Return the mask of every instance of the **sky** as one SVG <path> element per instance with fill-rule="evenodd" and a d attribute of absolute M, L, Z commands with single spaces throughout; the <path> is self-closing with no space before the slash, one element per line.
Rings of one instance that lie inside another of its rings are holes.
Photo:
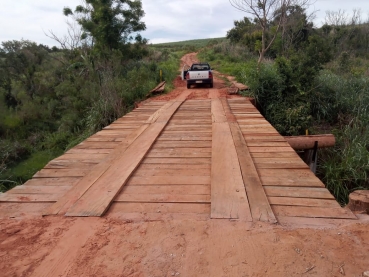
<path fill-rule="evenodd" d="M 186 40 L 208 38 L 225 37 L 227 32 L 234 26 L 234 20 L 239 20 L 248 15 L 231 6 L 228 0 L 142 0 L 145 16 L 143 20 L 146 24 L 147 29 L 141 33 L 143 37 L 149 39 L 149 43 L 156 43 L 180 41 Z M 66 18 L 62 12 L 65 5 L 73 9 L 82 2 L 79 0 L 0 0 L 0 41 L 17 40 L 25 39 L 51 46 L 59 45 L 44 34 L 51 30 L 60 37 L 67 33 Z M 314 25 L 319 26 L 324 22 L 325 12 L 329 10 L 333 11 L 344 10 L 350 13 L 354 9 L 361 9 L 364 20 L 369 17 L 369 0 L 315 0 L 314 4 L 309 7 L 309 12 L 315 11 Z"/>

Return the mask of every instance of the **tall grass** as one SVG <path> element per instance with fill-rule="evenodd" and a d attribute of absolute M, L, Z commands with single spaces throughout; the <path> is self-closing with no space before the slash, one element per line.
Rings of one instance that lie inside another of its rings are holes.
<path fill-rule="evenodd" d="M 314 110 L 317 114 L 318 118 L 330 121 L 332 125 L 332 131 L 335 135 L 337 140 L 335 147 L 323 151 L 320 160 L 320 175 L 327 186 L 336 197 L 341 204 L 347 203 L 349 193 L 357 189 L 369 189 L 369 123 L 369 79 L 365 76 L 356 77 L 352 75 L 346 78 L 335 74 L 329 71 L 323 71 L 316 80 L 319 87 L 317 94 L 326 96 L 324 101 L 314 101 Z"/>

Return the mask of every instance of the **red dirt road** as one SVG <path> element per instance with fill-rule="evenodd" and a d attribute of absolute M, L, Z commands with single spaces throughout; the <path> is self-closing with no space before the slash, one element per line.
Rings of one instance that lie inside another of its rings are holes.
<path fill-rule="evenodd" d="M 109 212 L 104 218 L 67 218 L 59 216 L 42 217 L 21 215 L 15 218 L 0 218 L 0 276 L 155 276 L 159 277 L 166 276 L 274 276 L 362 276 L 363 271 L 369 271 L 369 215 L 359 215 L 359 220 L 334 221 L 326 219 L 312 221 L 303 219 L 281 224 L 255 223 L 202 218 L 195 219 L 179 215 L 175 218 L 158 215 L 157 219 L 147 219 L 127 220 Z M 204 88 L 194 88 L 190 98 L 208 98 L 226 94 L 225 86 L 220 79 L 215 79 L 215 90 Z M 176 89 L 167 95 L 159 96 L 154 99 L 171 99 L 181 93 L 185 88 L 185 82 L 178 78 L 175 82 Z M 187 63 L 195 60 L 196 56 L 194 52 L 181 59 Z"/>

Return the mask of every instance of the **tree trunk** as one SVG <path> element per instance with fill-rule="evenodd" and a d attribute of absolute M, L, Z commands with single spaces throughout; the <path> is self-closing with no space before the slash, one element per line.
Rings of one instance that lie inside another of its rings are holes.
<path fill-rule="evenodd" d="M 320 148 L 331 147 L 335 145 L 335 138 L 333 134 L 326 134 L 325 135 L 321 135 L 299 136 L 288 136 L 284 137 L 285 139 L 290 145 L 293 149 L 298 150 L 303 150 L 310 149 L 314 148 L 315 141 L 319 142 L 318 143 L 318 148 Z"/>
<path fill-rule="evenodd" d="M 369 214 L 369 190 L 359 190 L 352 192 L 349 196 L 349 201 L 348 208 L 352 211 L 358 213 L 364 213 Z"/>

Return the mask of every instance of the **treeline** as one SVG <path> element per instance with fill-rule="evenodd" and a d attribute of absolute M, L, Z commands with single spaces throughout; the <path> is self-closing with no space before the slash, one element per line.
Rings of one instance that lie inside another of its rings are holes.
<path fill-rule="evenodd" d="M 78 24 L 69 24 L 68 36 L 59 38 L 49 33 L 60 45 L 52 48 L 26 40 L 1 42 L 0 51 L 0 191 L 4 191 L 17 184 L 23 183 L 50 160 L 123 115 L 133 108 L 135 102 L 144 99 L 149 91 L 160 81 L 159 70 L 163 71 L 165 80 L 173 80 L 177 74 L 180 55 L 176 53 L 164 53 L 159 49 L 151 49 L 139 34 L 146 27 L 140 18 L 144 15 L 140 1 L 129 1 L 124 5 L 119 1 L 87 1 L 85 6 L 77 6 L 74 12 L 69 8 L 64 9 L 64 14 L 70 17 Z"/>
<path fill-rule="evenodd" d="M 347 202 L 349 193 L 355 189 L 364 188 L 369 189 L 369 131 L 367 127 L 369 123 L 369 35 L 369 21 L 363 21 L 356 10 L 350 19 L 347 14 L 340 12 L 327 12 L 327 23 L 316 29 L 303 8 L 298 5 L 284 8 L 285 19 L 277 32 L 277 25 L 280 21 L 277 9 L 273 20 L 269 20 L 265 33 L 266 46 L 272 43 L 261 63 L 260 59 L 262 32 L 258 19 L 246 18 L 235 22 L 235 26 L 226 34 L 230 42 L 223 42 L 201 52 L 200 59 L 211 61 L 221 71 L 236 76 L 238 80 L 250 86 L 250 95 L 255 98 L 261 111 L 269 122 L 283 135 L 304 135 L 307 129 L 311 133 L 334 133 L 337 139 L 336 146 L 320 152 L 318 175 L 342 204 Z"/>

